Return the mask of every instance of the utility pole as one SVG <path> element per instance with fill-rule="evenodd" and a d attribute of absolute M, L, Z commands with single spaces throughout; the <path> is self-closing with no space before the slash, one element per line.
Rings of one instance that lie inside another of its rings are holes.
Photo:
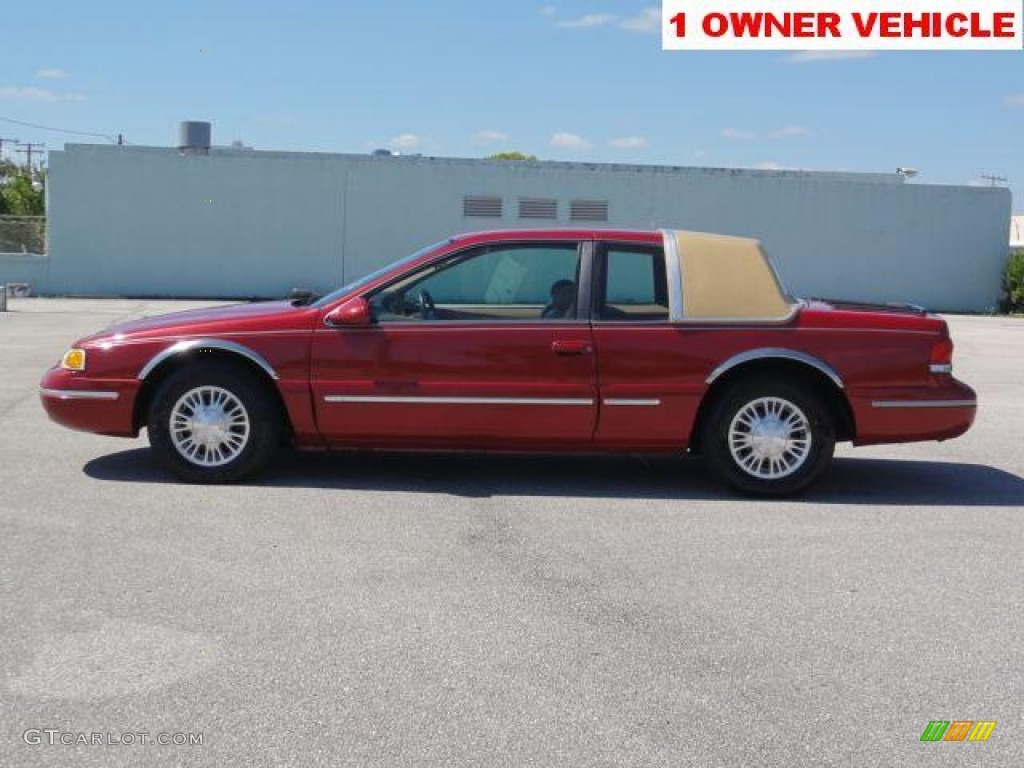
<path fill-rule="evenodd" d="M 42 154 L 44 151 L 45 144 L 28 142 L 17 146 L 25 148 L 23 149 L 18 149 L 17 152 L 27 155 L 27 165 L 30 173 L 32 169 L 32 158 L 33 154 Z"/>
<path fill-rule="evenodd" d="M 20 140 L 16 138 L 15 139 L 11 139 L 0 137 L 0 161 L 3 157 L 3 147 L 5 143 L 12 144 L 17 144 Z"/>
<path fill-rule="evenodd" d="M 1008 182 L 1008 178 L 992 174 L 982 174 L 980 178 L 984 180 L 989 181 L 991 186 L 995 186 L 999 183 L 1004 183 Z"/>

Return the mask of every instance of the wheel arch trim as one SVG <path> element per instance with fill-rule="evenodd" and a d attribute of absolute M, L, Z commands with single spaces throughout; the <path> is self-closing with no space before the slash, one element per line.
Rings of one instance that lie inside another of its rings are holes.
<path fill-rule="evenodd" d="M 840 390 L 844 390 L 845 386 L 841 377 L 833 367 L 821 360 L 808 354 L 794 350 L 783 348 L 761 348 L 746 351 L 735 355 L 719 365 L 712 371 L 705 380 L 705 384 L 710 385 L 726 373 L 746 363 L 763 360 L 785 360 L 799 363 L 812 367 L 829 378 Z"/>
<path fill-rule="evenodd" d="M 274 368 L 262 355 L 247 347 L 232 341 L 213 338 L 199 338 L 179 341 L 157 353 L 144 365 L 137 376 L 138 380 L 144 380 L 164 362 L 173 357 L 193 350 L 212 349 L 231 353 L 242 357 L 259 366 L 271 379 L 276 380 L 280 378 Z"/>

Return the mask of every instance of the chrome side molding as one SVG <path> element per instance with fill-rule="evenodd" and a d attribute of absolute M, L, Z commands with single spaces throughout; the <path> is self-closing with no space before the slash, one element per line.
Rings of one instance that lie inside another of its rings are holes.
<path fill-rule="evenodd" d="M 606 398 L 602 402 L 604 405 L 611 406 L 648 407 L 661 406 L 661 400 L 656 398 Z"/>
<path fill-rule="evenodd" d="M 497 397 L 393 396 L 369 395 L 325 395 L 323 399 L 328 403 L 378 403 L 411 404 L 510 405 L 573 406 L 594 406 L 594 399 L 580 398 L 509 398 Z"/>
<path fill-rule="evenodd" d="M 87 390 L 40 388 L 40 395 L 63 400 L 73 400 L 77 399 L 88 400 L 115 400 L 119 398 L 119 393 L 115 391 Z"/>
<path fill-rule="evenodd" d="M 877 408 L 946 408 L 969 407 L 976 407 L 978 401 L 974 400 L 905 400 L 903 401 L 872 401 L 872 407 Z"/>

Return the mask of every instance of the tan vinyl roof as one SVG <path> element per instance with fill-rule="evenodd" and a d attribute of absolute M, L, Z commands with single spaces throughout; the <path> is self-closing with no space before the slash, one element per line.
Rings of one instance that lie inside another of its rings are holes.
<path fill-rule="evenodd" d="M 792 315 L 794 307 L 786 296 L 768 259 L 757 240 L 712 234 L 679 231 L 674 233 L 681 270 L 683 315 L 686 320 L 784 321 Z"/>

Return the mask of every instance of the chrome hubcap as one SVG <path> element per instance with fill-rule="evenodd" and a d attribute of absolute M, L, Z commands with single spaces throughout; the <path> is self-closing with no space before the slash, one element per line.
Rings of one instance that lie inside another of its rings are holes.
<path fill-rule="evenodd" d="M 809 420 L 797 406 L 784 398 L 766 397 L 752 401 L 744 406 L 733 419 L 729 427 L 728 444 L 733 458 L 741 468 L 749 474 L 760 479 L 780 479 L 793 473 L 803 465 L 810 453 L 812 441 Z"/>
<path fill-rule="evenodd" d="M 228 390 L 213 386 L 201 386 L 188 391 L 175 404 L 170 415 L 170 433 L 174 446 L 183 457 L 193 464 L 208 467 L 222 466 L 237 458 L 248 442 L 250 431 L 250 423 L 247 411 L 241 401 Z"/>

